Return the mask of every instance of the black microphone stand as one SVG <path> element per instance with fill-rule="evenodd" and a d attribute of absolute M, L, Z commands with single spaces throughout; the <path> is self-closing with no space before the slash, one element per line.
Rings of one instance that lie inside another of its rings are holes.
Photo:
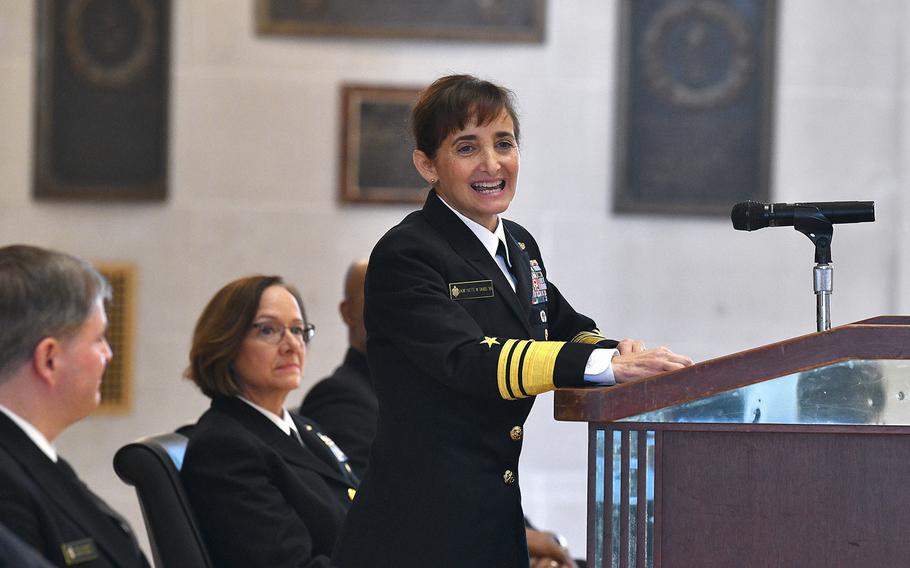
<path fill-rule="evenodd" d="M 830 300 L 833 289 L 833 270 L 831 256 L 831 241 L 833 237 L 833 225 L 820 211 L 817 207 L 805 206 L 796 206 L 794 210 L 794 228 L 808 237 L 815 245 L 815 266 L 813 272 L 814 291 L 816 295 L 817 331 L 825 331 L 831 328 L 830 307 Z"/>

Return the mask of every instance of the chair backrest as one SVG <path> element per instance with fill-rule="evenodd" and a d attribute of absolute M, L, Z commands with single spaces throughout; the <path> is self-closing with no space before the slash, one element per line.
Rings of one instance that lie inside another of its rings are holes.
<path fill-rule="evenodd" d="M 180 433 L 167 433 L 146 437 L 126 445 L 117 451 L 113 460 L 114 470 L 124 482 L 135 487 L 141 507 L 157 568 L 213 568 L 212 563 L 197 525 L 179 475 L 188 438 Z"/>

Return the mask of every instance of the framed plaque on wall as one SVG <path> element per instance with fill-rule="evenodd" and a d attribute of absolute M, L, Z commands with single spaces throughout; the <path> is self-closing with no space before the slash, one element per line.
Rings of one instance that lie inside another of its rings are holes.
<path fill-rule="evenodd" d="M 103 373 L 100 387 L 101 401 L 96 414 L 120 414 L 127 413 L 132 409 L 134 368 L 133 359 L 136 341 L 136 331 L 135 317 L 137 300 L 136 295 L 138 281 L 136 264 L 129 262 L 97 262 L 93 265 L 107 279 L 112 291 L 111 298 L 105 302 L 105 310 L 108 320 L 105 336 L 115 356 L 110 360 Z"/>
<path fill-rule="evenodd" d="M 545 24 L 546 0 L 391 0 L 375 1 L 353 0 L 256 0 L 256 24 L 258 33 L 310 36 L 361 36 L 378 37 L 470 40 L 538 43 L 543 41 Z"/>
<path fill-rule="evenodd" d="M 163 200 L 167 193 L 167 140 L 170 0 L 40 0 L 38 4 L 36 134 L 34 196 L 42 199 Z"/>
<path fill-rule="evenodd" d="M 342 121 L 340 179 L 340 200 L 345 202 L 409 203 L 423 204 L 428 191 L 428 184 L 418 173 L 413 164 L 412 155 L 414 145 L 408 126 L 410 111 L 420 92 L 419 88 L 366 85 L 344 85 L 342 89 Z"/>
<path fill-rule="evenodd" d="M 616 149 L 616 172 L 614 209 L 619 212 L 712 215 L 729 214 L 732 204 L 748 199 L 766 201 L 769 195 L 772 127 L 776 0 L 621 0 L 621 50 Z"/>

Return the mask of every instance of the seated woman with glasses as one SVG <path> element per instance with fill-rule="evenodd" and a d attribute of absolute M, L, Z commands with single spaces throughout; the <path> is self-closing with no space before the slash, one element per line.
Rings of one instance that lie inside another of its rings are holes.
<path fill-rule="evenodd" d="M 313 423 L 284 409 L 286 396 L 300 384 L 307 345 L 316 328 L 308 323 L 299 293 L 276 276 L 255 276 L 235 280 L 216 293 L 204 310 L 196 325 L 186 375 L 213 401 L 193 430 L 180 473 L 214 564 L 220 567 L 326 566 L 358 482 L 350 471 L 343 453 Z"/>

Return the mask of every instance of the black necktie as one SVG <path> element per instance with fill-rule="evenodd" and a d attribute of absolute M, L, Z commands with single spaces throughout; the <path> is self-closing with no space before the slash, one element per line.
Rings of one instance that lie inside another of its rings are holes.
<path fill-rule="evenodd" d="M 496 252 L 496 256 L 501 256 L 506 263 L 506 266 L 508 266 L 508 258 L 506 248 L 504 243 L 502 240 L 498 240 L 498 244 Z"/>
<path fill-rule="evenodd" d="M 505 245 L 503 241 L 499 239 L 497 248 L 496 255 L 502 258 L 505 266 L 512 278 L 512 282 L 514 283 L 517 291 L 517 286 L 518 280 L 514 271 L 509 263 Z"/>
<path fill-rule="evenodd" d="M 289 428 L 289 437 L 294 440 L 302 446 L 306 448 L 306 445 L 302 439 L 298 431 L 293 428 Z"/>

